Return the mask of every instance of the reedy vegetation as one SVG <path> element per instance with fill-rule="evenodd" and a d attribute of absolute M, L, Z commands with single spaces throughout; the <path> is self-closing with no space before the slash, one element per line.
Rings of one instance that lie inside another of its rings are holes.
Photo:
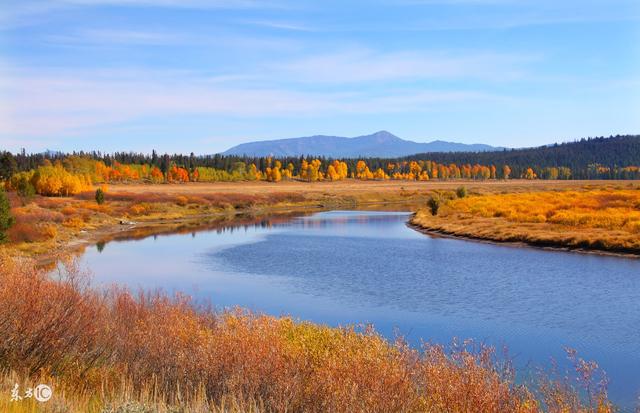
<path fill-rule="evenodd" d="M 400 340 L 389 342 L 369 328 L 334 328 L 237 310 L 217 312 L 182 295 L 170 297 L 161 293 L 132 293 L 125 289 L 113 287 L 105 291 L 94 290 L 73 264 L 56 280 L 27 260 L 11 258 L 0 251 L 0 370 L 4 373 L 3 386 L 40 382 L 53 383 L 55 396 L 52 405 L 68 411 L 89 412 L 129 403 L 151 406 L 148 411 L 168 411 L 169 407 L 200 411 L 380 412 L 536 412 L 603 413 L 613 411 L 604 388 L 592 385 L 597 378 L 595 366 L 576 359 L 576 366 L 584 385 L 583 396 L 567 382 L 542 379 L 540 386 L 516 384 L 514 371 L 507 362 L 498 360 L 491 349 L 469 343 L 456 343 L 450 348 L 427 343 L 420 352 Z M 2 396 L 0 408 L 17 412 L 31 411 L 28 402 L 10 402 Z"/>

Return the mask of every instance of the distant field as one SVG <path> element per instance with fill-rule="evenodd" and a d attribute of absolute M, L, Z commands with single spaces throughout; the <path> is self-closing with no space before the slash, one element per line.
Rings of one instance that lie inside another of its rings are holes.
<path fill-rule="evenodd" d="M 640 186 L 640 181 L 622 180 L 603 180 L 599 181 L 591 180 L 527 180 L 521 179 L 476 181 L 478 180 L 424 181 L 397 181 L 393 180 L 377 181 L 362 181 L 350 179 L 342 181 L 330 182 L 318 182 L 284 181 L 277 183 L 273 183 L 262 181 L 237 182 L 200 183 L 176 184 L 129 184 L 111 185 L 112 192 L 184 194 L 207 193 L 211 192 L 256 194 L 293 191 L 307 193 L 356 193 L 398 191 L 402 188 L 408 190 L 452 189 L 462 185 L 479 192 L 493 192 L 508 191 L 518 192 L 534 190 L 576 188 L 617 187 L 623 188 Z"/>

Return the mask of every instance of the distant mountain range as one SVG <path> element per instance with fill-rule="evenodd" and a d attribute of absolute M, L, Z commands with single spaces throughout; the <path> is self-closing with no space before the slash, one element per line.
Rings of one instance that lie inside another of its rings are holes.
<path fill-rule="evenodd" d="M 437 140 L 426 143 L 420 143 L 402 139 L 386 131 L 380 131 L 373 134 L 350 138 L 344 137 L 319 135 L 307 137 L 261 141 L 245 143 L 235 146 L 222 153 L 223 155 L 270 156 L 279 157 L 308 155 L 335 158 L 378 157 L 392 158 L 427 152 L 481 152 L 502 150 L 505 148 L 481 144 L 464 144 Z"/>

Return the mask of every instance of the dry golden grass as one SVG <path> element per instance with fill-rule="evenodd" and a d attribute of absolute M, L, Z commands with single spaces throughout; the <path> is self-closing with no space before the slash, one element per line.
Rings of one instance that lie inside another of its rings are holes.
<path fill-rule="evenodd" d="M 59 411 L 84 412 L 227 411 L 296 412 L 478 412 L 488 413 L 531 412 L 607 413 L 613 411 L 604 388 L 589 391 L 587 399 L 579 398 L 581 393 L 564 382 L 544 380 L 542 386 L 516 384 L 514 373 L 509 364 L 498 361 L 491 349 L 462 342 L 449 348 L 426 344 L 421 351 L 408 347 L 401 339 L 390 343 L 371 329 L 333 328 L 281 318 L 252 314 L 241 310 L 216 312 L 181 295 L 170 297 L 160 293 L 134 293 L 117 288 L 99 292 L 90 288 L 86 279 L 72 266 L 65 277 L 55 280 L 25 259 L 13 259 L 0 252 L 0 410 L 21 413 L 34 411 L 33 402 L 11 402 L 7 400 L 14 382 L 24 386 L 39 382 L 53 385 L 54 397 L 48 406 Z M 585 380 L 592 382 L 594 371 L 588 363 Z"/>
<path fill-rule="evenodd" d="M 105 204 L 99 205 L 94 201 L 94 191 L 81 193 L 74 197 L 57 197 L 51 198 L 36 196 L 29 205 L 23 206 L 15 193 L 9 193 L 18 224 L 9 233 L 10 244 L 0 248 L 9 248 L 27 255 L 40 256 L 75 248 L 79 240 L 96 241 L 107 233 L 121 231 L 120 221 L 134 221 L 140 226 L 156 227 L 158 222 L 165 223 L 187 219 L 209 219 L 216 216 L 243 213 L 269 213 L 275 211 L 291 211 L 312 208 L 336 209 L 367 208 L 383 208 L 387 205 L 402 205 L 415 209 L 426 201 L 432 190 L 450 191 L 462 184 L 467 185 L 469 192 L 476 194 L 517 193 L 555 189 L 580 190 L 613 187 L 637 187 L 639 183 L 632 181 L 528 181 L 520 180 L 498 181 L 364 181 L 348 179 L 335 182 L 314 182 L 284 181 L 276 184 L 262 181 L 246 182 L 170 184 L 128 184 L 112 185 L 105 189 Z"/>
<path fill-rule="evenodd" d="M 552 246 L 640 254 L 640 189 L 629 189 L 600 188 L 587 190 L 544 191 L 524 193 L 491 194 L 448 200 L 435 217 L 425 210 L 418 211 L 411 223 L 425 229 L 453 235 L 497 241 L 520 242 L 543 246 Z"/>

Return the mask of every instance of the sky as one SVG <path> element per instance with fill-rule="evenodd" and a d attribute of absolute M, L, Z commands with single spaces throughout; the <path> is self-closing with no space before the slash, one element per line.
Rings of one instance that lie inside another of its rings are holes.
<path fill-rule="evenodd" d="M 385 129 L 404 139 L 426 142 L 437 139 L 512 147 L 534 146 L 592 136 L 640 133 L 640 2 L 636 0 L 425 0 L 314 1 L 300 0 L 0 0 L 0 149 L 36 151 L 48 150 L 150 151 L 211 154 L 248 141 L 316 135 L 359 136 Z"/>

